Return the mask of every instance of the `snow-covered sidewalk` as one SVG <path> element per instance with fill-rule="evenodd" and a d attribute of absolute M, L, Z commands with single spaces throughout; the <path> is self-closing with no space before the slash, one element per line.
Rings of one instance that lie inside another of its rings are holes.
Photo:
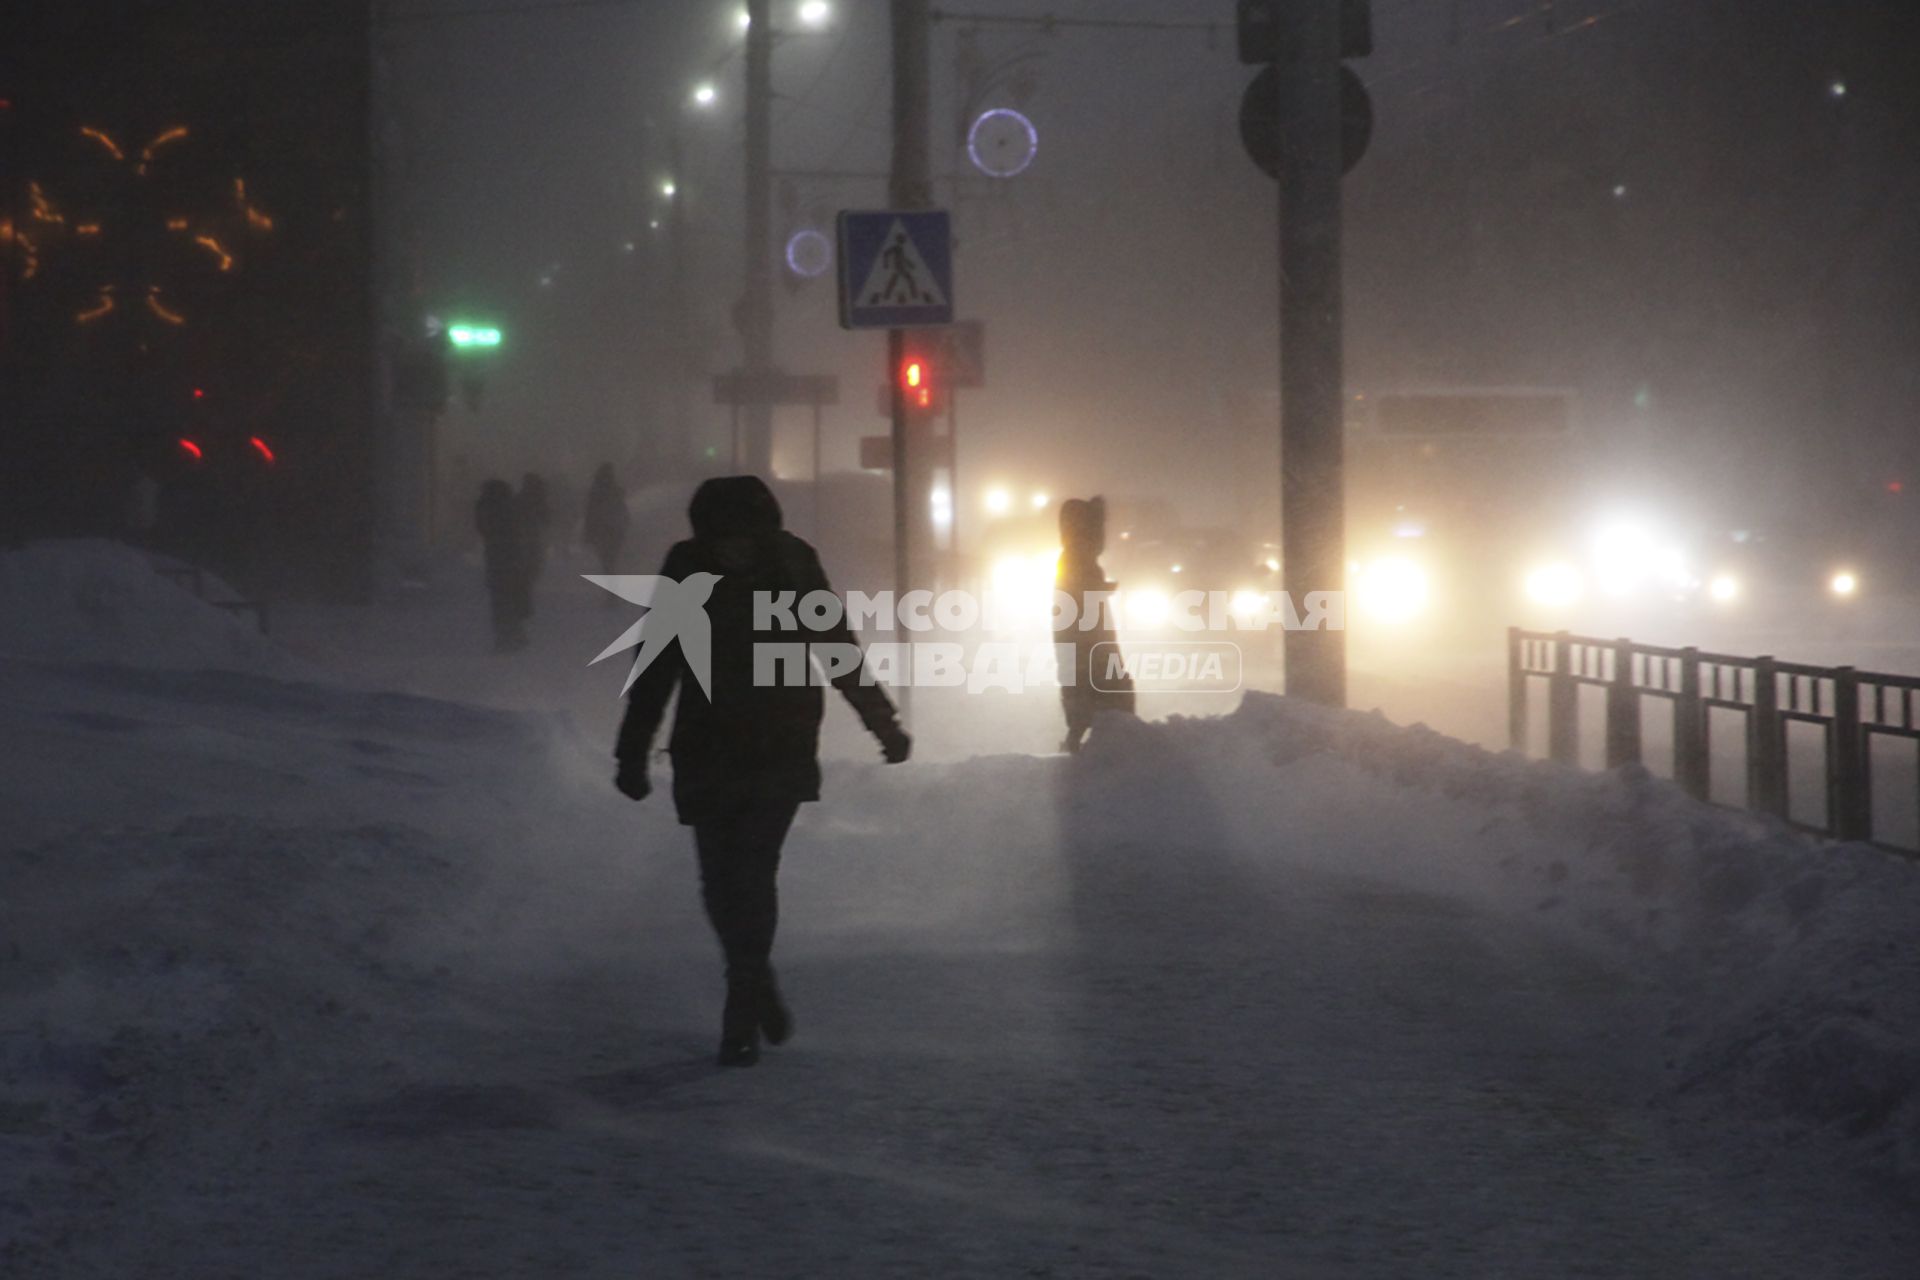
<path fill-rule="evenodd" d="M 662 805 L 631 805 L 608 786 L 605 743 L 565 720 L 241 670 L 188 671 L 0 659 L 0 748 L 9 821 L 0 845 L 0 1271 L 7 1277 L 1094 1276 L 1908 1276 L 1920 1246 L 1915 1220 L 1920 888 L 1910 864 L 1864 848 L 1825 848 L 1687 800 L 1645 775 L 1585 775 L 1484 753 L 1425 732 L 1257 696 L 1221 719 L 1107 725 L 1082 758 L 1004 756 L 893 768 L 838 764 L 789 843 L 778 954 L 800 1032 L 751 1072 L 714 1069 L 719 965 L 698 910 L 689 840 Z"/>

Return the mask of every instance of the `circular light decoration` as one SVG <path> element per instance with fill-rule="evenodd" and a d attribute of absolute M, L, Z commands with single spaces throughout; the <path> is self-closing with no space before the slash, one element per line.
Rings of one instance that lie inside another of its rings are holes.
<path fill-rule="evenodd" d="M 831 241 L 820 231 L 807 228 L 795 232 L 788 240 L 785 250 L 785 259 L 789 269 L 799 276 L 810 279 L 819 277 L 831 267 L 833 259 L 833 247 Z"/>
<path fill-rule="evenodd" d="M 975 167 L 988 176 L 1006 178 L 1018 175 L 1031 165 L 1037 151 L 1038 136 L 1035 127 L 1022 113 L 1009 108 L 996 108 L 984 112 L 973 122 L 967 137 L 967 154 Z"/>

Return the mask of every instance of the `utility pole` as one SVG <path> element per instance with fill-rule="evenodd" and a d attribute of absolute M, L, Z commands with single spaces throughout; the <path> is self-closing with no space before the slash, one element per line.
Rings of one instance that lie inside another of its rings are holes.
<path fill-rule="evenodd" d="M 928 0 L 891 0 L 893 146 L 889 195 L 892 208 L 904 210 L 929 208 L 932 204 L 930 168 L 930 40 Z M 886 384 L 891 387 L 896 600 L 913 588 L 915 564 L 913 537 L 916 513 L 927 510 L 918 489 L 909 438 L 907 405 L 898 372 L 906 356 L 906 331 L 896 328 L 889 330 Z M 911 679 L 899 689 L 903 717 L 907 711 Z"/>
<path fill-rule="evenodd" d="M 1299 0 L 1274 8 L 1283 32 L 1277 51 L 1280 154 L 1279 197 L 1282 587 L 1300 605 L 1308 592 L 1340 591 L 1345 584 L 1344 523 L 1344 409 L 1341 260 L 1343 154 L 1340 68 L 1342 0 Z M 1284 632 L 1286 693 L 1328 705 L 1346 705 L 1345 630 L 1321 629 Z"/>
<path fill-rule="evenodd" d="M 667 410 L 672 416 L 672 434 L 655 429 L 651 434 L 651 466 L 679 467 L 694 444 L 692 395 L 695 343 L 688 286 L 691 248 L 684 211 L 689 194 L 684 184 L 680 109 L 676 103 L 666 117 L 667 172 L 677 185 L 676 194 L 668 201 L 667 218 L 669 265 L 667 315 L 671 331 L 666 343 L 675 367 L 667 381 L 671 390 Z"/>
<path fill-rule="evenodd" d="M 773 345 L 771 227 L 771 60 L 773 35 L 770 0 L 747 0 L 748 23 L 745 57 L 746 100 L 745 181 L 746 203 L 744 256 L 745 284 L 739 316 L 743 345 L 743 367 L 750 381 L 768 375 L 774 368 Z M 751 399 L 744 405 L 740 453 L 735 464 L 744 472 L 771 475 L 772 405 L 764 399 Z"/>

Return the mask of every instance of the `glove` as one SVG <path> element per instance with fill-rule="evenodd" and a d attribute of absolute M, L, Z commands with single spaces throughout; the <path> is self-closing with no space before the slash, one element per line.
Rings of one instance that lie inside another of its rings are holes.
<path fill-rule="evenodd" d="M 896 722 L 892 722 L 875 731 L 880 742 L 885 763 L 894 764 L 905 762 L 909 758 L 911 751 L 911 738 Z"/>
<path fill-rule="evenodd" d="M 635 801 L 643 801 L 651 792 L 651 785 L 647 767 L 643 763 L 622 760 L 613 783 L 622 794 Z"/>

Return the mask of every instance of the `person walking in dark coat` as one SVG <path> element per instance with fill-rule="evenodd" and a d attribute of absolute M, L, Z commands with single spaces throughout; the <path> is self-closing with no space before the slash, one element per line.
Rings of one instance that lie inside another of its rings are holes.
<path fill-rule="evenodd" d="M 489 596 L 496 652 L 508 652 L 526 647 L 524 547 L 513 490 L 507 482 L 495 477 L 484 482 L 475 509 L 475 524 L 482 543 L 485 580 Z"/>
<path fill-rule="evenodd" d="M 612 575 L 630 523 L 625 492 L 617 481 L 612 463 L 603 463 L 596 471 L 586 499 L 583 531 L 587 543 L 597 555 L 603 574 Z M 605 599 L 611 604 L 618 598 L 609 592 Z"/>
<path fill-rule="evenodd" d="M 1105 549 L 1105 500 L 1098 496 L 1088 500 L 1070 499 L 1062 503 L 1059 515 L 1062 551 L 1057 570 L 1057 589 L 1072 597 L 1077 608 L 1070 632 L 1065 626 L 1056 632 L 1056 643 L 1073 646 L 1074 666 L 1071 680 L 1063 679 L 1061 690 L 1067 730 L 1061 749 L 1072 754 L 1080 749 L 1099 711 L 1135 712 L 1134 690 L 1130 674 L 1110 675 L 1107 669 L 1110 657 L 1120 652 L 1109 603 L 1100 593 L 1112 593 L 1116 585 L 1107 579 L 1098 559 Z"/>
<path fill-rule="evenodd" d="M 672 793 L 680 822 L 693 828 L 705 909 L 723 951 L 727 983 L 719 1060 L 723 1066 L 757 1062 L 761 1037 L 778 1046 L 791 1035 L 792 1023 L 769 960 L 778 918 L 776 879 L 782 845 L 800 804 L 820 798 L 819 733 L 825 700 L 819 684 L 755 684 L 755 644 L 856 643 L 844 620 L 822 632 L 754 631 L 754 602 L 758 593 L 806 593 L 831 589 L 812 546 L 783 529 L 778 501 L 758 477 L 739 476 L 707 480 L 695 493 L 689 511 L 694 536 L 672 547 L 659 576 L 680 583 L 711 588 L 704 605 L 710 637 L 706 693 L 680 639 L 658 653 L 636 677 L 616 747 L 618 789 L 637 801 L 651 793 L 648 759 L 668 698 L 680 689 L 668 750 L 673 769 Z M 885 693 L 855 668 L 832 681 L 879 743 L 889 764 L 907 760 L 912 745 Z"/>

